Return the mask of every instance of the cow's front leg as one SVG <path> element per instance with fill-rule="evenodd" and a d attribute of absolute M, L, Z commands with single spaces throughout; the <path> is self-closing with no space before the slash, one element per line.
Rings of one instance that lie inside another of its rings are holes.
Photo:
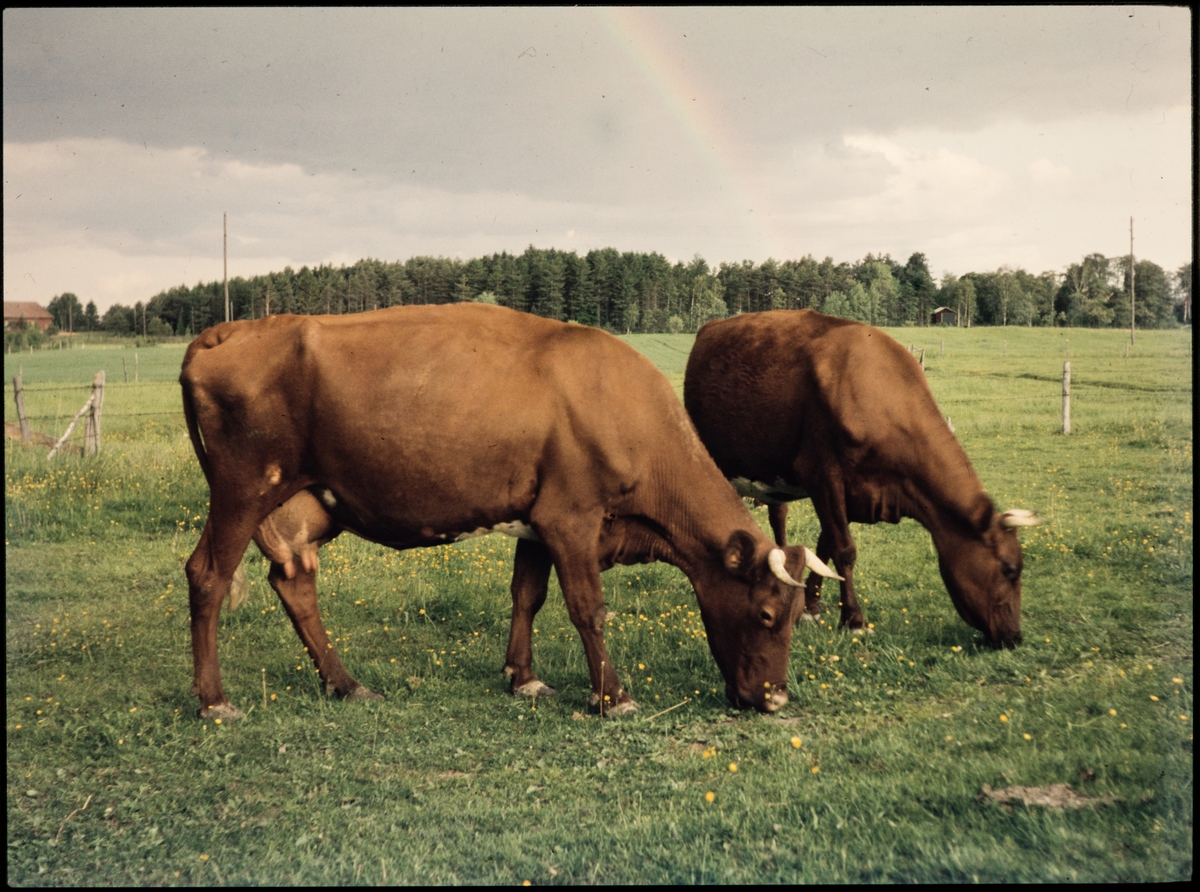
<path fill-rule="evenodd" d="M 592 692 L 589 701 L 589 710 L 604 716 L 617 716 L 636 711 L 638 706 L 620 684 L 616 670 L 604 644 L 603 633 L 606 611 L 601 587 L 597 560 L 589 554 L 581 556 L 577 553 L 564 556 L 555 561 L 555 566 L 571 620 L 580 634 L 588 663 Z"/>
<path fill-rule="evenodd" d="M 836 550 L 833 559 L 839 572 L 844 578 L 840 584 L 842 596 L 840 626 L 851 631 L 862 631 L 864 627 L 864 618 L 856 594 L 853 578 L 857 549 L 852 539 L 847 536 L 848 543 Z"/>
<path fill-rule="evenodd" d="M 528 539 L 517 539 L 511 590 L 513 604 L 510 628 L 510 639 L 505 657 L 504 673 L 510 680 L 510 688 L 513 694 L 531 697 L 552 697 L 557 692 L 539 680 L 532 668 L 532 625 L 534 618 L 545 602 L 552 563 L 550 552 L 542 543 Z"/>
<path fill-rule="evenodd" d="M 821 608 L 820 596 L 824 577 L 814 572 L 810 571 L 805 582 L 804 610 L 797 619 L 809 622 L 815 622 L 820 618 Z M 818 538 L 816 549 L 817 557 L 822 561 L 827 563 L 831 560 L 833 552 L 833 538 L 823 525 Z M 842 567 L 838 563 L 838 571 L 842 572 Z"/>
<path fill-rule="evenodd" d="M 282 563 L 272 562 L 268 576 L 269 582 L 280 598 L 299 636 L 325 685 L 326 692 L 348 700 L 361 700 L 380 701 L 383 697 L 362 685 L 349 674 L 329 639 L 320 617 L 317 602 L 315 560 L 310 568 L 296 561 L 289 568 L 295 573 L 289 578 Z"/>
<path fill-rule="evenodd" d="M 768 518 L 776 544 L 780 547 L 786 547 L 786 525 L 788 513 L 788 502 L 782 502 L 768 505 Z"/>

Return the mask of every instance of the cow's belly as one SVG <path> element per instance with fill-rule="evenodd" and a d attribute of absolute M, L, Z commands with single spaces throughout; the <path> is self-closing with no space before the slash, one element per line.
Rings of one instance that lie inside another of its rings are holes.
<path fill-rule="evenodd" d="M 810 498 L 810 494 L 802 487 L 787 482 L 777 477 L 774 483 L 768 483 L 743 477 L 730 478 L 730 483 L 738 494 L 744 497 L 751 498 L 770 504 L 785 503 Z"/>
<path fill-rule="evenodd" d="M 456 511 L 454 505 L 443 505 L 434 517 L 419 511 L 410 517 L 407 512 L 372 505 L 370 511 L 355 507 L 355 503 L 361 504 L 361 498 L 347 497 L 326 486 L 314 486 L 309 488 L 339 527 L 366 539 L 398 549 L 443 545 L 494 533 L 540 541 L 536 532 L 519 510 L 511 507 L 481 511 L 477 506 L 472 510 L 463 505 Z"/>

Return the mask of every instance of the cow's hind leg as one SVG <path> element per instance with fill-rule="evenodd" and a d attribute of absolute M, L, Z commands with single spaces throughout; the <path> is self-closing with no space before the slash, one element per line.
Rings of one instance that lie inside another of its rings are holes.
<path fill-rule="evenodd" d="M 349 674 L 329 639 L 317 609 L 316 568 L 314 560 L 311 569 L 303 565 L 295 570 L 294 575 L 289 578 L 282 563 L 272 562 L 268 576 L 269 582 L 280 598 L 299 636 L 325 685 L 326 693 L 350 700 L 384 700 L 382 696 L 365 687 Z"/>
<path fill-rule="evenodd" d="M 548 697 L 556 695 L 556 691 L 539 680 L 532 668 L 532 624 L 534 618 L 545 602 L 552 560 L 549 552 L 543 544 L 529 539 L 518 539 L 511 588 L 513 602 L 509 642 L 505 659 L 504 674 L 509 677 L 512 694 L 533 697 Z"/>
<path fill-rule="evenodd" d="M 217 653 L 217 633 L 220 607 L 251 537 L 252 526 L 244 522 L 214 523 L 214 518 L 228 517 L 214 501 L 197 547 L 185 565 L 189 588 L 189 604 L 194 670 L 192 694 L 200 699 L 200 718 L 227 719 L 241 718 L 241 714 L 230 702 L 223 688 Z"/>

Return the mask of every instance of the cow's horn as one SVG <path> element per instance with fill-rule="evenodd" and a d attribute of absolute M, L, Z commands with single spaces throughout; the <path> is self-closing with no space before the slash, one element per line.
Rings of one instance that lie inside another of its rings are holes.
<path fill-rule="evenodd" d="M 786 556 L 780 548 L 773 548 L 768 556 L 768 563 L 775 576 L 786 584 L 797 587 L 801 586 L 788 572 L 785 565 Z M 834 572 L 810 550 L 805 548 L 805 563 L 808 568 L 819 575 L 840 580 L 844 579 Z"/>
<path fill-rule="evenodd" d="M 799 587 L 803 584 L 791 577 L 786 568 L 785 563 L 786 557 L 781 548 L 774 548 L 769 552 L 768 559 L 768 564 L 774 575 L 781 581 L 788 585 L 795 587 Z"/>
<path fill-rule="evenodd" d="M 808 568 L 819 575 L 828 578 L 844 581 L 844 578 L 831 569 L 815 555 L 813 551 L 805 548 L 805 563 Z"/>
<path fill-rule="evenodd" d="M 1009 528 L 1032 526 L 1042 523 L 1042 518 L 1036 517 L 1033 511 L 1026 509 L 1014 508 L 1006 511 L 1001 515 L 1000 519 L 1002 526 Z"/>

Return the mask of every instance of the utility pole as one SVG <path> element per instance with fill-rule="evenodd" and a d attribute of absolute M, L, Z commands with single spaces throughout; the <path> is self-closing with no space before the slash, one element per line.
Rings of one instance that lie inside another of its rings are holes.
<path fill-rule="evenodd" d="M 1135 344 L 1135 299 L 1134 280 L 1135 268 L 1133 246 L 1133 218 L 1131 215 L 1130 220 L 1130 293 L 1131 315 L 1131 335 L 1130 340 L 1131 344 Z"/>
<path fill-rule="evenodd" d="M 225 321 L 231 321 L 231 310 L 228 287 L 227 276 L 227 213 L 223 213 L 223 276 L 225 307 Z"/>

